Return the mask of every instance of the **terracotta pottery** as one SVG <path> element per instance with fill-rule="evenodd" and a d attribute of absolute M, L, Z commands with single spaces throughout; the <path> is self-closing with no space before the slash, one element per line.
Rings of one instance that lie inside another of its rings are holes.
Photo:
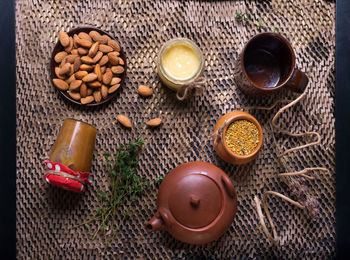
<path fill-rule="evenodd" d="M 235 64 L 234 78 L 237 85 L 244 92 L 251 95 L 263 95 L 275 93 L 277 91 L 282 88 L 287 88 L 293 92 L 302 93 L 305 89 L 308 83 L 308 78 L 305 73 L 296 68 L 296 60 L 294 51 L 288 40 L 280 34 L 268 32 L 258 34 L 249 40 L 246 44 Z"/>
<path fill-rule="evenodd" d="M 250 162 L 255 159 L 258 153 L 261 148 L 263 141 L 263 132 L 261 127 L 259 123 L 253 116 L 248 113 L 241 111 L 235 111 L 228 113 L 221 117 L 217 122 L 214 128 L 214 132 L 212 136 L 213 138 L 214 147 L 218 155 L 225 161 L 232 164 L 245 164 Z M 232 122 L 236 120 L 241 120 L 239 119 L 244 119 L 249 121 L 253 123 L 257 126 L 259 133 L 259 143 L 255 150 L 251 153 L 247 155 L 239 155 L 234 153 L 227 145 L 224 137 L 226 133 L 227 128 Z"/>
<path fill-rule="evenodd" d="M 233 221 L 237 210 L 237 198 L 234 186 L 228 176 L 219 168 L 209 163 L 203 162 L 188 162 L 177 167 L 167 174 L 159 188 L 158 197 L 158 210 L 152 219 L 145 224 L 148 231 L 164 230 L 168 232 L 177 239 L 183 242 L 191 244 L 203 244 L 208 243 L 217 239 L 229 228 Z"/>

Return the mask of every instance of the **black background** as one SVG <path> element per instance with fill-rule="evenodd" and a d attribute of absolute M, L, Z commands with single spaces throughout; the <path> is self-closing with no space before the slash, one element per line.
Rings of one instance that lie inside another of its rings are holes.
<path fill-rule="evenodd" d="M 16 203 L 15 198 L 16 168 L 15 155 L 16 143 L 16 117 L 15 108 L 16 104 L 15 93 L 15 52 L 14 1 L 8 0 L 0 0 L 0 104 L 0 197 L 0 237 L 1 259 L 15 259 L 16 250 L 15 207 Z M 337 258 L 342 259 L 349 259 L 350 252 L 350 165 L 346 165 L 350 160 L 350 69 L 350 0 L 338 0 L 336 4 L 337 5 L 336 36 L 336 178 L 337 192 L 336 200 L 337 242 Z"/>

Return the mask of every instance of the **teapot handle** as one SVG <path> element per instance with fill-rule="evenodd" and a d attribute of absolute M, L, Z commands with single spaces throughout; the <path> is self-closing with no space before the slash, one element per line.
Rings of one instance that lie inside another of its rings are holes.
<path fill-rule="evenodd" d="M 229 178 L 228 176 L 222 175 L 221 178 L 222 181 L 226 189 L 226 190 L 231 198 L 234 198 L 235 194 L 235 190 L 234 186 L 232 182 Z"/>

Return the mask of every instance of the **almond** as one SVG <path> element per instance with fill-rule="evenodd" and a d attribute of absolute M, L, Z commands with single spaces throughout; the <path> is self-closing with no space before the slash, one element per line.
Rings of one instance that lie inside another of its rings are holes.
<path fill-rule="evenodd" d="M 129 118 L 124 115 L 118 115 L 117 118 L 118 122 L 124 126 L 128 128 L 131 128 L 132 126 L 132 124 Z"/>
<path fill-rule="evenodd" d="M 103 53 L 99 51 L 98 53 L 97 51 L 97 53 L 93 59 L 94 64 L 95 63 L 99 62 L 103 55 Z"/>
<path fill-rule="evenodd" d="M 71 52 L 71 54 L 75 55 L 79 55 L 79 53 L 77 49 L 73 49 Z"/>
<path fill-rule="evenodd" d="M 73 81 L 76 80 L 74 73 L 73 75 L 72 75 L 66 80 L 64 81 L 68 84 L 69 84 Z"/>
<path fill-rule="evenodd" d="M 124 68 L 121 66 L 112 66 L 111 69 L 114 74 L 120 74 L 124 72 Z"/>
<path fill-rule="evenodd" d="M 56 87 L 60 90 L 64 91 L 68 89 L 68 84 L 64 81 L 60 79 L 55 78 L 54 80 L 53 78 L 53 82 Z"/>
<path fill-rule="evenodd" d="M 84 39 L 89 41 L 92 42 L 92 40 L 90 36 L 88 34 L 84 32 L 80 32 L 78 35 L 78 36 L 80 39 Z"/>
<path fill-rule="evenodd" d="M 104 55 L 99 62 L 99 65 L 102 66 L 103 66 L 108 63 L 108 59 L 109 60 L 107 55 Z"/>
<path fill-rule="evenodd" d="M 92 58 L 96 55 L 99 48 L 99 42 L 95 42 L 91 47 L 88 53 L 88 56 Z"/>
<path fill-rule="evenodd" d="M 104 85 L 102 85 L 101 88 L 101 94 L 103 99 L 106 99 L 108 95 L 108 88 Z"/>
<path fill-rule="evenodd" d="M 113 77 L 111 81 L 110 85 L 114 85 L 120 83 L 121 79 L 117 77 Z"/>
<path fill-rule="evenodd" d="M 80 94 L 82 98 L 85 98 L 87 95 L 87 87 L 85 83 L 82 83 L 80 89 Z"/>
<path fill-rule="evenodd" d="M 73 38 L 71 37 L 69 37 L 69 41 L 70 41 L 69 45 L 65 48 L 65 51 L 69 53 L 73 50 Z"/>
<path fill-rule="evenodd" d="M 79 70 L 81 71 L 77 71 L 75 74 L 76 79 L 81 79 L 87 75 L 89 73 L 86 71 Z"/>
<path fill-rule="evenodd" d="M 114 40 L 110 39 L 109 41 L 108 39 L 108 45 L 113 48 L 113 50 L 120 52 L 120 47 L 118 43 Z"/>
<path fill-rule="evenodd" d="M 87 56 L 82 56 L 81 59 L 82 63 L 89 64 L 91 65 L 94 64 L 93 59 L 91 57 Z"/>
<path fill-rule="evenodd" d="M 101 69 L 101 73 L 104 74 L 105 73 L 107 68 L 105 67 L 107 66 L 102 66 Z"/>
<path fill-rule="evenodd" d="M 62 46 L 64 47 L 68 47 L 70 43 L 70 40 L 68 34 L 62 30 L 59 33 L 59 40 Z"/>
<path fill-rule="evenodd" d="M 97 75 L 94 73 L 89 73 L 88 75 L 84 76 L 82 80 L 85 82 L 91 82 L 96 80 L 97 79 Z"/>
<path fill-rule="evenodd" d="M 93 96 L 95 100 L 95 102 L 99 103 L 101 101 L 102 97 L 101 96 L 101 92 L 98 90 L 93 92 Z"/>
<path fill-rule="evenodd" d="M 65 74 L 69 76 L 69 77 L 73 75 L 74 73 L 74 69 L 72 64 L 68 63 L 70 66 L 69 65 L 69 70 L 67 74 Z"/>
<path fill-rule="evenodd" d="M 148 86 L 144 85 L 139 85 L 138 89 L 138 93 L 142 96 L 147 97 L 151 96 L 153 93 L 152 88 L 151 90 Z"/>
<path fill-rule="evenodd" d="M 74 48 L 78 48 L 80 46 L 77 44 L 77 40 L 80 39 L 78 35 L 76 34 L 74 34 L 73 37 L 73 44 Z"/>
<path fill-rule="evenodd" d="M 87 88 L 87 96 L 88 96 L 92 95 L 93 91 L 91 88 Z"/>
<path fill-rule="evenodd" d="M 112 86 L 108 89 L 108 93 L 111 94 L 115 92 L 120 86 L 120 84 L 116 84 Z"/>
<path fill-rule="evenodd" d="M 82 65 L 81 58 L 79 56 L 75 58 L 73 65 L 74 72 L 78 71 L 80 67 L 81 63 Z"/>
<path fill-rule="evenodd" d="M 73 98 L 75 100 L 79 101 L 81 98 L 81 96 L 79 92 L 74 92 L 68 91 L 69 96 Z"/>
<path fill-rule="evenodd" d="M 88 50 L 84 48 L 79 47 L 78 49 L 78 53 L 81 55 L 85 55 L 88 54 L 89 50 Z"/>
<path fill-rule="evenodd" d="M 108 44 L 108 41 L 112 39 L 107 35 L 102 35 L 101 38 L 100 42 L 101 40 L 103 43 L 104 44 Z"/>
<path fill-rule="evenodd" d="M 73 80 L 70 84 L 69 89 L 70 91 L 74 91 L 78 89 L 79 89 L 80 85 L 81 87 L 82 81 L 83 80 Z"/>
<path fill-rule="evenodd" d="M 159 126 L 162 122 L 162 119 L 160 118 L 155 118 L 150 120 L 146 123 L 146 124 L 151 127 L 155 127 Z"/>
<path fill-rule="evenodd" d="M 82 99 L 80 100 L 82 104 L 86 104 L 90 103 L 94 101 L 94 97 L 90 95 L 84 98 L 80 98 Z"/>
<path fill-rule="evenodd" d="M 73 54 L 66 56 L 65 58 L 66 62 L 73 64 L 76 57 L 80 57 L 77 55 L 71 55 Z"/>
<path fill-rule="evenodd" d="M 97 88 L 101 87 L 102 83 L 101 85 L 101 82 L 97 81 L 92 81 L 94 82 L 90 82 L 89 81 L 88 86 L 92 88 Z"/>
<path fill-rule="evenodd" d="M 80 66 L 80 70 L 87 71 L 88 71 L 88 72 L 93 70 L 95 68 L 93 66 L 85 64 L 83 64 Z"/>
<path fill-rule="evenodd" d="M 60 79 L 65 79 L 65 77 L 60 75 L 59 72 L 60 72 L 60 68 L 59 67 L 55 67 L 55 72 L 56 76 Z"/>
<path fill-rule="evenodd" d="M 98 42 L 101 38 L 102 37 L 101 34 L 96 31 L 91 31 L 90 30 L 89 35 L 95 42 Z"/>
<path fill-rule="evenodd" d="M 102 81 L 102 75 L 101 68 L 99 64 L 96 64 L 94 69 L 94 73 L 97 75 L 97 79 L 98 81 Z"/>
<path fill-rule="evenodd" d="M 108 53 L 108 60 L 111 65 L 118 65 L 119 63 L 119 57 L 116 55 L 112 53 Z"/>
<path fill-rule="evenodd" d="M 125 64 L 123 59 L 120 57 L 119 58 L 119 63 L 120 65 L 124 65 Z"/>
<path fill-rule="evenodd" d="M 56 63 L 61 63 L 64 58 L 68 55 L 67 52 L 63 51 L 59 52 L 55 55 L 54 59 Z"/>
<path fill-rule="evenodd" d="M 86 39 L 83 39 L 81 38 L 77 40 L 77 44 L 82 47 L 85 48 L 90 48 L 92 46 L 92 42 Z"/>
<path fill-rule="evenodd" d="M 109 70 L 107 70 L 105 74 L 103 76 L 103 82 L 105 85 L 109 85 L 112 79 L 113 75 L 111 71 Z"/>
<path fill-rule="evenodd" d="M 104 53 L 112 52 L 113 50 L 113 48 L 107 45 L 103 44 L 102 44 L 100 45 L 99 46 L 99 50 Z"/>
<path fill-rule="evenodd" d="M 69 63 L 67 63 L 63 65 L 60 69 L 59 73 L 61 76 L 70 72 L 71 68 L 71 64 Z"/>

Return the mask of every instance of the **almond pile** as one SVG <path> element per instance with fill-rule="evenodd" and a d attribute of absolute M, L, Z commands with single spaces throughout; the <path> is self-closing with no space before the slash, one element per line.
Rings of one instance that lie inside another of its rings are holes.
<path fill-rule="evenodd" d="M 121 76 L 124 71 L 124 61 L 120 56 L 120 47 L 117 42 L 106 35 L 102 35 L 96 31 L 90 31 L 89 34 L 82 32 L 75 34 L 71 37 L 65 31 L 59 31 L 59 40 L 65 51 L 58 52 L 55 56 L 54 59 L 57 64 L 55 68 L 55 74 L 57 78 L 52 79 L 54 84 L 60 91 L 67 91 L 70 96 L 75 100 L 80 101 L 83 105 L 94 102 L 98 103 L 107 98 L 109 94 L 114 93 L 120 86 Z"/>

